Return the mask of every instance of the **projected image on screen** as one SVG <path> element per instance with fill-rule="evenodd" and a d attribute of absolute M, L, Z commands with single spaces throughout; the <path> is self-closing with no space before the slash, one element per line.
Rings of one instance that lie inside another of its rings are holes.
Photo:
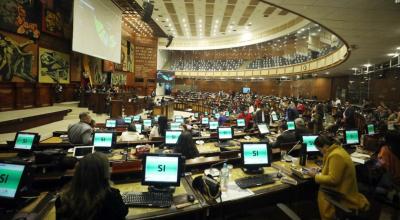
<path fill-rule="evenodd" d="M 72 46 L 72 50 L 117 63 L 121 63 L 121 34 L 122 12 L 112 1 L 94 0 L 74 0 L 73 37 Z"/>
<path fill-rule="evenodd" d="M 243 155 L 244 163 L 245 165 L 249 165 L 268 164 L 269 162 L 268 157 L 267 144 L 243 144 Z"/>
<path fill-rule="evenodd" d="M 23 165 L 0 163 L 0 197 L 10 198 L 14 198 L 16 195 L 25 166 Z"/>
<path fill-rule="evenodd" d="M 178 172 L 179 158 L 177 157 L 167 157 L 151 156 L 147 156 L 146 158 L 145 171 L 145 176 L 144 178 L 146 182 L 156 182 L 173 183 L 177 182 L 178 178 Z"/>
<path fill-rule="evenodd" d="M 18 134 L 17 138 L 16 139 L 14 148 L 16 149 L 27 150 L 31 150 L 35 137 L 35 135 L 33 134 Z"/>
<path fill-rule="evenodd" d="M 165 144 L 172 144 L 172 145 L 177 143 L 178 139 L 181 134 L 181 131 L 166 131 L 165 142 Z"/>
<path fill-rule="evenodd" d="M 319 136 L 314 136 L 315 135 L 311 136 L 304 136 L 302 137 L 303 141 L 306 145 L 307 152 L 317 152 L 318 150 L 315 145 L 315 139 Z"/>
<path fill-rule="evenodd" d="M 346 131 L 345 132 L 346 144 L 357 144 L 359 143 L 359 139 L 358 130 L 348 130 Z"/>
<path fill-rule="evenodd" d="M 218 127 L 218 122 L 214 121 L 213 122 L 209 122 L 209 129 L 214 130 L 216 130 Z"/>
<path fill-rule="evenodd" d="M 220 128 L 222 127 L 218 128 L 218 136 L 220 140 L 226 140 L 231 139 L 233 138 L 232 129 L 228 127 L 229 128 Z"/>
<path fill-rule="evenodd" d="M 237 119 L 237 126 L 240 127 L 245 127 L 245 119 Z"/>
<path fill-rule="evenodd" d="M 113 134 L 111 133 L 95 133 L 94 136 L 93 141 L 93 145 L 96 147 L 111 147 L 112 145 L 113 138 Z"/>

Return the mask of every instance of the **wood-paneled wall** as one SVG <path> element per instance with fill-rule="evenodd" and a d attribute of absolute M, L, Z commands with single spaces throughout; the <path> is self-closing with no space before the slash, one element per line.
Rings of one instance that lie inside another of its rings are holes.
<path fill-rule="evenodd" d="M 20 83 L 0 83 L 0 111 L 4 111 L 16 109 L 23 109 L 27 108 L 48 106 L 53 104 L 53 90 L 51 84 L 42 84 Z"/>
<path fill-rule="evenodd" d="M 300 96 L 309 98 L 315 96 L 320 100 L 327 100 L 331 98 L 332 79 L 328 78 L 318 78 L 316 79 L 308 79 L 292 81 L 286 81 L 280 82 L 275 80 L 253 81 L 246 82 L 242 81 L 215 81 L 203 80 L 181 79 L 177 79 L 176 82 L 177 85 L 188 85 L 195 88 L 199 91 L 204 91 L 217 92 L 222 90 L 227 92 L 236 91 L 236 92 L 241 91 L 243 87 L 250 87 L 252 91 L 258 94 L 268 95 L 283 96 L 293 96 L 295 97 Z"/>

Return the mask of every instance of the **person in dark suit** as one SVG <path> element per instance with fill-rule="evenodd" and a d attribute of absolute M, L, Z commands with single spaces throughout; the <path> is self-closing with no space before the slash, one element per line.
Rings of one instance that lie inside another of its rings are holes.
<path fill-rule="evenodd" d="M 84 219 L 88 220 L 125 219 L 125 217 L 128 213 L 128 209 L 125 205 L 118 189 L 112 188 L 110 185 L 110 180 L 109 163 L 107 157 L 101 153 L 98 152 L 86 155 L 83 159 L 81 159 L 76 167 L 74 175 L 71 182 L 56 201 L 56 220 L 79 220 Z"/>
<path fill-rule="evenodd" d="M 269 111 L 263 104 L 257 112 L 256 111 L 254 122 L 255 120 L 255 124 L 269 124 L 270 120 L 270 116 Z"/>
<path fill-rule="evenodd" d="M 283 144 L 292 143 L 300 141 L 303 135 L 307 135 L 312 133 L 311 132 L 310 130 L 306 128 L 304 120 L 302 118 L 298 118 L 296 119 L 295 120 L 295 129 L 293 130 L 286 130 L 281 133 L 277 138 L 275 142 L 274 144 L 273 142 L 273 147 L 279 147 Z M 284 129 L 287 129 L 287 127 L 284 127 Z M 286 125 L 287 124 L 283 125 L 286 126 Z"/>
<path fill-rule="evenodd" d="M 346 101 L 345 104 L 345 109 L 343 113 L 343 121 L 345 129 L 351 129 L 356 127 L 355 118 L 355 110 L 353 106 L 351 105 L 349 101 Z"/>

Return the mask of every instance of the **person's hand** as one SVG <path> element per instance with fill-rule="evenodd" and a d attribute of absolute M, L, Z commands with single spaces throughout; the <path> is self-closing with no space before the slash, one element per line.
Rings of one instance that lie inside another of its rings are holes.
<path fill-rule="evenodd" d="M 319 172 L 317 168 L 310 168 L 308 171 L 307 175 L 311 176 L 313 179 L 318 172 Z"/>

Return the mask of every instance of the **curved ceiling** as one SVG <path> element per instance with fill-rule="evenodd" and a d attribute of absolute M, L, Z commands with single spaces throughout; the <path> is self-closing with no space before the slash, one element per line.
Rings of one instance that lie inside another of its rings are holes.
<path fill-rule="evenodd" d="M 298 0 L 268 0 L 263 2 L 274 4 L 304 16 L 324 26 L 334 32 L 339 36 L 350 46 L 351 54 L 347 60 L 342 64 L 330 70 L 331 75 L 350 74 L 354 72 L 353 68 L 359 68 L 366 64 L 379 64 L 389 59 L 388 54 L 395 53 L 400 46 L 400 4 L 395 4 L 394 0 L 379 1 L 373 0 Z"/>

